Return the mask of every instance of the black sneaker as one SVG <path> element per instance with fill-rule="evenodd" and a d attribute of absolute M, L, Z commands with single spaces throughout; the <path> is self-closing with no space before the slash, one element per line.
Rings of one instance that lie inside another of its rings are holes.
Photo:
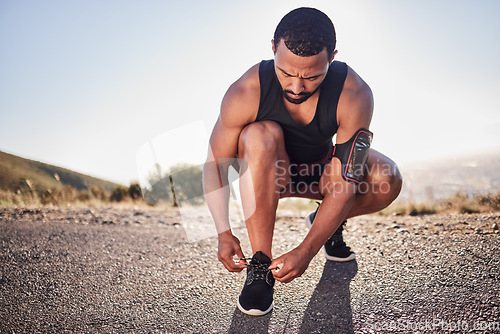
<path fill-rule="evenodd" d="M 346 221 L 344 221 L 327 241 L 324 245 L 323 249 L 325 253 L 325 257 L 331 261 L 342 262 L 353 261 L 356 257 L 355 253 L 351 251 L 350 247 L 347 246 L 343 239 L 342 232 Z M 308 227 L 311 228 L 314 219 L 317 212 L 317 210 L 311 213 L 306 217 L 305 222 Z"/>
<path fill-rule="evenodd" d="M 239 297 L 237 305 L 240 311 L 246 314 L 256 316 L 264 315 L 270 312 L 273 307 L 273 288 L 275 280 L 270 270 L 268 269 L 271 263 L 271 259 L 266 255 L 260 251 L 257 251 L 250 261 L 247 270 L 247 277 L 245 284 Z"/>

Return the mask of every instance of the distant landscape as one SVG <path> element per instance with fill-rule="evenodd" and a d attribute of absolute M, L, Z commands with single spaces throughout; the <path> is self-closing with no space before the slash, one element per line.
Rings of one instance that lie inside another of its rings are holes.
<path fill-rule="evenodd" d="M 404 179 L 404 185 L 398 201 L 403 202 L 429 202 L 445 199 L 456 194 L 461 194 L 466 197 L 470 198 L 476 195 L 483 195 L 496 193 L 500 191 L 500 150 L 490 152 L 438 160 L 430 162 L 425 162 L 401 166 Z"/>
<path fill-rule="evenodd" d="M 45 205 L 67 205 L 68 203 L 85 202 L 94 204 L 111 200 L 113 195 L 118 198 L 117 192 L 124 193 L 128 190 L 118 184 L 72 171 L 67 169 L 36 161 L 27 159 L 0 151 L 0 206 L 22 206 Z"/>
<path fill-rule="evenodd" d="M 70 186 L 78 190 L 87 190 L 94 186 L 100 187 L 111 192 L 118 184 L 89 176 L 63 168 L 27 159 L 0 151 L 0 187 L 5 190 L 15 191 L 30 186 L 25 182 L 31 183 L 31 188 L 36 191 L 44 191 L 51 188 L 59 188 L 65 186 Z"/>
<path fill-rule="evenodd" d="M 125 186 L 56 166 L 20 157 L 0 151 L 0 206 L 6 207 L 13 206 L 21 207 L 26 206 L 99 206 L 117 203 L 121 205 L 131 204 L 135 206 L 140 205 L 150 205 L 177 206 L 177 201 L 183 201 L 190 204 L 200 204 L 200 198 L 204 198 L 201 182 L 201 170 L 195 166 L 181 163 L 170 168 L 161 175 L 154 173 L 148 176 L 150 187 L 144 189 L 136 182 L 132 182 L 129 186 Z"/>

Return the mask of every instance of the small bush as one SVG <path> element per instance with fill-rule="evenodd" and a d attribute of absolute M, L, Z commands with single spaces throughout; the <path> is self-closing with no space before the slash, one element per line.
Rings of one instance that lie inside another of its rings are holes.
<path fill-rule="evenodd" d="M 481 212 L 480 209 L 479 209 L 472 204 L 467 203 L 459 206 L 458 210 L 460 214 L 461 213 L 468 214 L 477 213 Z"/>
<path fill-rule="evenodd" d="M 128 193 L 129 197 L 135 201 L 136 200 L 138 200 L 142 198 L 142 193 L 140 185 L 137 183 L 133 183 L 129 186 L 128 191 Z"/>
<path fill-rule="evenodd" d="M 110 201 L 115 202 L 120 202 L 124 200 L 128 197 L 128 189 L 122 186 L 117 186 L 113 191 L 110 196 Z"/>
<path fill-rule="evenodd" d="M 102 186 L 91 186 L 90 192 L 91 192 L 93 198 L 100 201 L 107 201 L 107 198 L 111 195 L 106 194 L 106 192 Z"/>

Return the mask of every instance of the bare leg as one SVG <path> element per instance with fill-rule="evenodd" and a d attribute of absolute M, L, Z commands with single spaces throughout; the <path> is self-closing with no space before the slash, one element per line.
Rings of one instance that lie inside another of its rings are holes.
<path fill-rule="evenodd" d="M 238 157 L 247 163 L 248 171 L 240 170 L 240 188 L 247 229 L 253 253 L 261 251 L 272 259 L 272 241 L 277 207 L 280 196 L 280 190 L 285 187 L 289 180 L 288 170 L 289 160 L 285 149 L 282 129 L 277 123 L 270 121 L 263 121 L 250 124 L 243 129 L 240 136 L 238 146 Z"/>

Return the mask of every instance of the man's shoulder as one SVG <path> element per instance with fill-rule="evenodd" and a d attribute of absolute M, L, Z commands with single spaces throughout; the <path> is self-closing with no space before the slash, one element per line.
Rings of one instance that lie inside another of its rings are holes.
<path fill-rule="evenodd" d="M 230 86 L 227 93 L 225 97 L 236 98 L 250 98 L 254 97 L 255 93 L 258 93 L 260 89 L 259 76 L 259 64 L 255 64 L 255 65 L 251 67 L 236 81 Z"/>
<path fill-rule="evenodd" d="M 337 118 L 339 123 L 342 123 L 341 119 L 350 118 L 357 118 L 370 120 L 373 110 L 373 95 L 371 90 L 367 83 L 349 66 L 347 68 L 347 74 L 339 101 Z"/>
<path fill-rule="evenodd" d="M 350 67 L 346 65 L 347 67 L 347 73 L 345 81 L 343 86 L 342 93 L 342 97 L 349 100 L 353 99 L 372 100 L 373 98 L 372 92 L 368 84 Z"/>
<path fill-rule="evenodd" d="M 256 117 L 258 110 L 260 99 L 259 67 L 259 64 L 256 64 L 249 69 L 236 81 L 228 89 L 222 101 L 221 110 L 221 116 L 229 116 L 237 114 L 239 119 L 243 122 L 250 122 Z"/>

